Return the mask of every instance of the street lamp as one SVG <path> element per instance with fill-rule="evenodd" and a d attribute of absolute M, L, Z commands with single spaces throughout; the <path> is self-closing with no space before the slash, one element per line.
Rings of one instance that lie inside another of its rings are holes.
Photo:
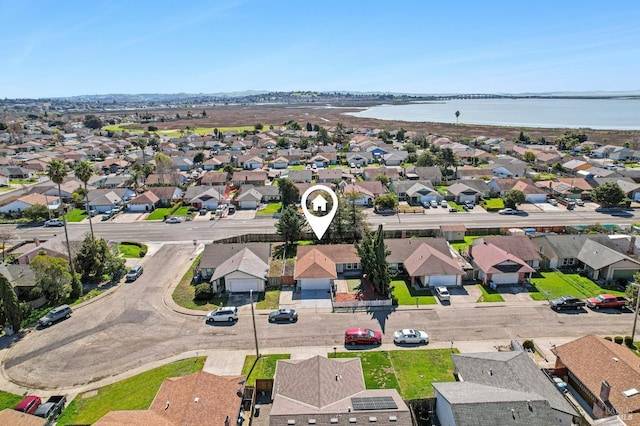
<path fill-rule="evenodd" d="M 251 289 L 250 292 L 250 301 L 252 318 L 253 326 L 254 338 L 256 353 L 256 359 L 260 358 L 257 335 L 255 319 L 255 315 L 253 303 L 253 289 Z"/>

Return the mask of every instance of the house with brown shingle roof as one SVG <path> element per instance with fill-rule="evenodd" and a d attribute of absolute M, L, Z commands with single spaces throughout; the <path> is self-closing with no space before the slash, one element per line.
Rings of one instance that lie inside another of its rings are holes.
<path fill-rule="evenodd" d="M 238 396 L 238 392 L 243 392 L 244 376 L 221 376 L 201 371 L 183 377 L 169 378 L 165 379 L 148 410 L 136 410 L 114 411 L 108 413 L 95 423 L 96 426 L 133 426 L 150 425 L 175 426 L 188 425 L 193 426 L 204 425 L 236 425 L 242 409 L 242 398 Z"/>
<path fill-rule="evenodd" d="M 133 212 L 150 212 L 154 210 L 158 203 L 159 199 L 152 191 L 147 191 L 128 201 L 126 205 L 126 210 Z"/>
<path fill-rule="evenodd" d="M 486 243 L 494 245 L 526 262 L 530 266 L 535 269 L 539 269 L 542 257 L 537 246 L 533 243 L 529 237 L 514 235 L 512 236 L 490 236 L 476 239 L 473 243 L 475 245 Z"/>
<path fill-rule="evenodd" d="M 46 196 L 38 193 L 31 193 L 12 200 L 0 207 L 0 213 L 22 212 L 27 208 L 36 205 L 42 205 L 47 206 L 50 211 L 54 211 L 60 208 L 60 203 L 59 198 Z"/>
<path fill-rule="evenodd" d="M 150 187 L 149 190 L 151 192 L 158 198 L 157 206 L 169 207 L 173 203 L 181 200 L 183 195 L 183 191 L 179 188 L 174 186 L 164 186 L 162 187 Z"/>
<path fill-rule="evenodd" d="M 338 275 L 348 275 L 352 274 L 359 275 L 361 270 L 360 259 L 354 246 L 349 244 L 331 244 L 330 245 L 302 246 L 298 247 L 296 264 L 294 270 L 294 279 L 298 288 L 302 290 L 329 290 Z"/>
<path fill-rule="evenodd" d="M 270 414 L 269 426 L 306 425 L 347 425 L 351 424 L 404 425 L 412 424 L 410 412 L 406 404 L 395 389 L 366 389 L 360 358 L 342 358 L 330 359 L 320 356 L 304 360 L 279 360 L 276 367 L 273 389 L 273 403 Z M 375 397 L 380 403 L 375 406 L 370 405 Z M 381 406 L 382 400 L 387 404 Z"/>
<path fill-rule="evenodd" d="M 400 271 L 405 270 L 410 277 L 411 285 L 428 286 L 454 286 L 462 284 L 462 278 L 465 273 L 463 269 L 463 262 L 453 256 L 450 246 L 444 238 L 431 238 L 427 239 L 389 239 L 384 241 L 391 253 L 386 257 L 391 268 Z"/>
<path fill-rule="evenodd" d="M 580 395 L 592 409 L 592 414 L 595 419 L 604 418 L 619 415 L 628 426 L 640 426 L 640 396 L 638 392 L 640 385 L 640 364 L 638 356 L 626 347 L 594 335 L 588 335 L 552 349 L 556 357 L 556 374 L 564 378 L 568 385 Z"/>
<path fill-rule="evenodd" d="M 469 246 L 469 254 L 471 258 L 471 262 L 474 267 L 477 278 L 488 284 L 502 285 L 517 284 L 522 282 L 525 278 L 529 278 L 535 270 L 523 260 L 512 254 L 492 244 L 486 243 Z"/>
<path fill-rule="evenodd" d="M 46 424 L 46 420 L 40 417 L 30 414 L 14 410 L 15 409 L 6 408 L 0 412 L 0 424 L 16 426 L 43 426 Z"/>

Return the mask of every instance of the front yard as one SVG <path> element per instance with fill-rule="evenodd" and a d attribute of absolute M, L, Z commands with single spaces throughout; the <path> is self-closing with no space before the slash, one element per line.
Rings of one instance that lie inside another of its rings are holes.
<path fill-rule="evenodd" d="M 453 352 L 449 349 L 358 352 L 342 352 L 335 354 L 339 358 L 360 357 L 367 389 L 397 389 L 405 400 L 428 398 L 433 397 L 434 393 L 431 382 L 450 382 L 455 381 L 453 374 L 454 367 L 450 354 L 460 352 L 454 348 Z M 328 356 L 333 357 L 333 353 Z"/>
<path fill-rule="evenodd" d="M 393 280 L 390 285 L 394 287 L 392 294 L 393 298 L 397 300 L 398 305 L 417 305 L 415 304 L 423 305 L 436 304 L 437 302 L 434 296 L 429 289 L 419 290 L 414 289 L 403 280 Z"/>
<path fill-rule="evenodd" d="M 530 295 L 533 300 L 550 300 L 565 295 L 570 295 L 582 298 L 588 298 L 600 294 L 607 293 L 619 296 L 625 296 L 624 292 L 615 290 L 605 289 L 599 286 L 593 281 L 576 273 L 548 272 L 541 272 L 538 277 L 529 279 L 533 285 L 530 291 Z"/>
<path fill-rule="evenodd" d="M 161 385 L 165 378 L 184 376 L 202 370 L 206 357 L 198 357 L 179 361 L 159 367 L 104 387 L 98 390 L 96 395 L 90 397 L 78 396 L 67 407 L 57 421 L 57 425 L 88 424 L 94 423 L 107 413 L 114 410 L 145 410 L 149 408 Z"/>
<path fill-rule="evenodd" d="M 189 207 L 179 207 L 175 212 L 171 213 L 174 208 L 157 208 L 147 216 L 146 220 L 164 220 L 165 216 L 170 215 L 172 216 L 183 217 L 187 215 L 189 211 Z"/>
<path fill-rule="evenodd" d="M 499 302 L 504 302 L 504 298 L 495 290 L 487 286 L 479 285 L 476 286 L 482 291 L 482 296 L 476 302 L 481 303 L 488 302 L 486 303 Z"/>

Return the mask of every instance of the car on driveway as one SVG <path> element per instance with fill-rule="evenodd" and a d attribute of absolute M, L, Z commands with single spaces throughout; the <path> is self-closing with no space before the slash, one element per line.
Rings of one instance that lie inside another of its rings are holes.
<path fill-rule="evenodd" d="M 182 219 L 174 216 L 175 217 L 170 217 L 170 218 L 166 220 L 166 223 L 172 224 L 175 223 L 181 223 L 182 221 Z"/>
<path fill-rule="evenodd" d="M 563 296 L 549 301 L 550 307 L 555 310 L 570 309 L 578 309 L 582 308 L 587 304 L 584 300 L 571 296 Z"/>
<path fill-rule="evenodd" d="M 567 383 L 565 382 L 560 378 L 556 376 L 552 376 L 552 379 L 556 386 L 561 392 L 565 392 L 567 389 Z"/>
<path fill-rule="evenodd" d="M 55 308 L 50 311 L 44 316 L 39 319 L 38 322 L 41 326 L 50 326 L 54 323 L 60 320 L 71 317 L 72 310 L 69 305 L 62 305 Z"/>
<path fill-rule="evenodd" d="M 439 286 L 434 289 L 436 295 L 440 301 L 450 301 L 450 294 L 445 286 Z"/>
<path fill-rule="evenodd" d="M 207 323 L 220 322 L 232 322 L 238 320 L 238 311 L 237 307 L 230 306 L 228 307 L 222 307 L 212 311 L 207 315 L 206 320 Z"/>
<path fill-rule="evenodd" d="M 429 338 L 428 334 L 424 331 L 420 331 L 412 329 L 403 329 L 394 332 L 393 337 L 394 343 L 401 344 L 425 344 L 429 342 Z"/>
<path fill-rule="evenodd" d="M 367 328 L 352 328 L 345 331 L 345 345 L 349 345 L 354 346 L 359 344 L 370 345 L 381 345 L 381 333 Z"/>
<path fill-rule="evenodd" d="M 51 219 L 46 221 L 45 220 L 44 226 L 47 227 L 59 227 L 64 225 L 64 224 L 63 220 L 57 219 Z"/>
<path fill-rule="evenodd" d="M 269 319 L 268 317 L 269 322 L 295 322 L 298 318 L 298 314 L 295 310 L 291 309 L 278 309 L 280 310 L 272 311 L 269 315 Z"/>
<path fill-rule="evenodd" d="M 129 282 L 135 281 L 143 273 L 143 269 L 142 265 L 134 265 L 126 275 L 126 281 Z"/>
<path fill-rule="evenodd" d="M 550 198 L 549 200 L 548 198 L 548 203 L 553 206 L 558 206 L 558 202 L 554 199 Z"/>

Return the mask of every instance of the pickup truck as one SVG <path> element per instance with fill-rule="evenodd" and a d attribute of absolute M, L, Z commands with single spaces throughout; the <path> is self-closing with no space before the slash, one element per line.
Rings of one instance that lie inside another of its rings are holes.
<path fill-rule="evenodd" d="M 562 296 L 558 298 L 551 300 L 549 303 L 552 309 L 556 310 L 569 309 L 577 309 L 581 308 L 585 306 L 585 302 L 578 298 L 571 296 Z"/>
<path fill-rule="evenodd" d="M 587 299 L 586 303 L 588 307 L 592 309 L 611 308 L 616 308 L 621 309 L 627 305 L 627 299 L 623 297 L 616 296 L 609 294 L 603 294 Z"/>
<path fill-rule="evenodd" d="M 38 407 L 34 413 L 34 415 L 42 418 L 46 420 L 46 425 L 50 425 L 54 423 L 56 419 L 60 416 L 65 406 L 66 402 L 66 396 L 62 395 L 55 395 L 57 396 L 52 396 L 44 403 L 38 406 Z"/>

